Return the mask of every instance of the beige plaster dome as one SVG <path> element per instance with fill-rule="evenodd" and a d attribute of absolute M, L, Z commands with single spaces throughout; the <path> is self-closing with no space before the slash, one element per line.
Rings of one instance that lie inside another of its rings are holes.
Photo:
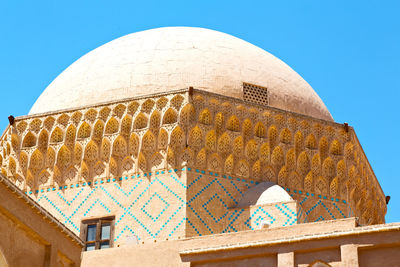
<path fill-rule="evenodd" d="M 331 115 L 322 101 L 308 83 L 286 64 L 266 51 L 247 42 L 227 34 L 208 29 L 188 27 L 164 27 L 130 34 L 117 39 L 103 45 L 80 58 L 59 75 L 44 91 L 30 110 L 29 114 L 34 114 L 79 107 L 144 95 L 191 87 L 241 99 L 243 82 L 253 84 L 267 88 L 270 106 L 307 115 L 321 119 L 332 120 Z"/>

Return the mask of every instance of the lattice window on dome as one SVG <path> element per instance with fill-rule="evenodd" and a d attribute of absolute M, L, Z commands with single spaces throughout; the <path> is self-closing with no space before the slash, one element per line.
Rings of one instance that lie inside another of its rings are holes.
<path fill-rule="evenodd" d="M 247 83 L 243 83 L 243 99 L 246 101 L 264 105 L 268 105 L 269 103 L 269 98 L 268 89 L 265 87 L 263 87 Z"/>

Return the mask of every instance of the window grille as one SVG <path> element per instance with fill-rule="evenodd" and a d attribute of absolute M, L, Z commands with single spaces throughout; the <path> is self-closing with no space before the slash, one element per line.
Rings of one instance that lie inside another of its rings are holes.
<path fill-rule="evenodd" d="M 269 105 L 268 90 L 266 87 L 263 87 L 247 83 L 243 83 L 243 99 L 246 101 L 250 102 L 265 105 Z"/>

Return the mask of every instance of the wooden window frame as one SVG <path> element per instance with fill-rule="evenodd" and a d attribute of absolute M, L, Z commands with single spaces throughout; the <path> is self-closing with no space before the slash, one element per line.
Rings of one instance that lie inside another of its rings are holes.
<path fill-rule="evenodd" d="M 82 239 L 85 244 L 83 251 L 87 251 L 86 249 L 88 244 L 95 244 L 95 249 L 93 250 L 99 250 L 100 248 L 101 243 L 104 242 L 108 241 L 109 243 L 109 248 L 113 248 L 115 221 L 115 216 L 110 216 L 106 217 L 94 218 L 83 220 L 81 222 L 80 238 Z M 101 229 L 102 225 L 107 223 L 111 224 L 110 225 L 110 239 L 107 239 L 101 240 Z M 89 225 L 96 225 L 96 233 L 95 240 L 93 241 L 87 241 L 87 230 Z"/>

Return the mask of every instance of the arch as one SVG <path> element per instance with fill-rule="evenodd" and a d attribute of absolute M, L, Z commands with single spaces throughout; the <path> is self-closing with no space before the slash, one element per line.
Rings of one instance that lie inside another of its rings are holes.
<path fill-rule="evenodd" d="M 71 117 L 72 121 L 76 124 L 78 124 L 82 117 L 82 113 L 78 111 L 77 111 L 73 113 Z"/>
<path fill-rule="evenodd" d="M 180 113 L 180 120 L 183 125 L 189 125 L 193 122 L 195 121 L 195 109 L 193 105 L 189 103 L 188 102 L 182 109 Z"/>
<path fill-rule="evenodd" d="M 67 114 L 63 114 L 61 115 L 57 118 L 57 120 L 58 124 L 63 125 L 65 127 L 68 123 L 70 118 Z"/>
<path fill-rule="evenodd" d="M 275 173 L 274 169 L 270 166 L 266 166 L 268 167 L 263 167 L 262 170 L 263 180 L 274 182 L 276 182 L 277 178 L 275 174 Z"/>
<path fill-rule="evenodd" d="M 28 154 L 26 152 L 22 151 L 21 150 L 19 157 L 19 164 L 21 168 L 21 170 L 25 173 L 28 167 Z M 1 163 L 0 165 L 1 167 Z"/>
<path fill-rule="evenodd" d="M 168 109 L 165 113 L 163 117 L 163 124 L 171 124 L 177 122 L 177 112 L 172 108 L 168 108 Z"/>
<path fill-rule="evenodd" d="M 288 150 L 286 154 L 286 165 L 289 172 L 291 172 L 295 170 L 296 168 L 296 157 L 294 148 L 292 148 Z"/>
<path fill-rule="evenodd" d="M 239 157 L 243 154 L 244 148 L 244 144 L 243 137 L 241 136 L 237 136 L 239 137 L 236 137 L 233 143 L 233 154 L 236 156 L 234 157 Z"/>
<path fill-rule="evenodd" d="M 158 138 L 158 148 L 163 150 L 167 148 L 168 144 L 168 137 L 169 139 L 168 132 L 163 128 L 162 127 L 159 131 Z"/>
<path fill-rule="evenodd" d="M 99 117 L 104 121 L 106 121 L 106 120 L 108 117 L 111 111 L 112 110 L 108 107 L 105 107 L 101 109 L 99 113 Z"/>
<path fill-rule="evenodd" d="M 194 162 L 194 152 L 188 147 L 182 151 L 182 152 L 180 156 L 180 161 L 182 164 L 185 163 L 188 165 L 192 165 Z"/>
<path fill-rule="evenodd" d="M 215 117 L 215 126 L 217 130 L 222 130 L 224 125 L 224 116 L 222 112 L 218 112 Z"/>
<path fill-rule="evenodd" d="M 154 110 L 150 118 L 150 128 L 155 129 L 156 129 L 160 126 L 161 118 L 160 112 L 158 110 Z"/>
<path fill-rule="evenodd" d="M 13 150 L 17 152 L 19 150 L 20 146 L 19 136 L 16 134 L 11 134 L 11 145 L 13 149 Z"/>
<path fill-rule="evenodd" d="M 129 104 L 127 108 L 128 109 L 128 113 L 133 116 L 133 114 L 135 114 L 139 106 L 139 103 L 135 101 L 134 101 L 130 103 Z"/>
<path fill-rule="evenodd" d="M 119 176 L 119 172 L 117 160 L 115 158 L 111 157 L 109 162 L 109 166 L 110 174 L 114 176 L 115 177 Z"/>
<path fill-rule="evenodd" d="M 46 166 L 50 168 L 55 164 L 56 155 L 55 150 L 51 147 L 50 146 L 47 150 L 46 161 Z"/>
<path fill-rule="evenodd" d="M 258 157 L 258 146 L 257 142 L 253 139 L 252 139 L 248 141 L 245 148 L 245 153 L 246 157 L 252 161 L 256 160 Z"/>
<path fill-rule="evenodd" d="M 171 147 L 172 145 L 174 149 L 182 149 L 186 144 L 185 135 L 181 127 L 180 126 L 176 126 L 171 133 L 170 140 Z"/>
<path fill-rule="evenodd" d="M 311 162 L 311 170 L 314 176 L 316 177 L 320 175 L 321 171 L 321 160 L 319 155 L 318 153 L 314 155 Z"/>
<path fill-rule="evenodd" d="M 65 143 L 68 144 L 73 144 L 75 140 L 76 134 L 76 128 L 75 126 L 71 124 L 67 129 L 65 137 Z"/>
<path fill-rule="evenodd" d="M 142 151 L 148 152 L 152 152 L 155 151 L 156 147 L 156 139 L 154 135 L 151 130 L 148 130 L 142 138 L 142 145 L 141 147 Z"/>
<path fill-rule="evenodd" d="M 35 134 L 34 136 L 32 132 L 28 132 L 25 136 L 23 140 L 22 146 L 23 148 L 27 148 L 32 147 L 36 145 L 36 139 Z"/>
<path fill-rule="evenodd" d="M 239 132 L 240 130 L 240 123 L 238 118 L 236 117 L 238 116 L 233 115 L 231 116 L 230 116 L 227 122 L 227 126 L 226 124 L 227 129 L 235 132 Z"/>
<path fill-rule="evenodd" d="M 313 192 L 313 176 L 311 170 L 306 176 L 304 180 L 304 190 L 307 192 Z"/>
<path fill-rule="evenodd" d="M 50 138 L 50 142 L 53 143 L 58 143 L 63 141 L 63 131 L 58 127 L 56 127 L 53 131 Z"/>
<path fill-rule="evenodd" d="M 44 185 L 49 181 L 50 175 L 47 170 L 43 170 L 39 173 L 38 178 L 38 184 L 40 185 Z"/>
<path fill-rule="evenodd" d="M 148 99 L 143 103 L 142 104 L 141 110 L 146 113 L 149 113 L 153 108 L 155 104 L 155 103 L 152 99 Z"/>
<path fill-rule="evenodd" d="M 100 142 L 100 140 L 102 140 L 104 129 L 104 122 L 100 119 L 96 121 L 93 128 L 92 139 L 96 141 Z"/>
<path fill-rule="evenodd" d="M 102 161 L 107 162 L 109 161 L 110 153 L 111 149 L 111 145 L 110 141 L 106 138 L 103 138 L 101 146 L 101 153 L 100 157 Z"/>
<path fill-rule="evenodd" d="M 251 138 L 252 136 L 253 128 L 252 123 L 250 119 L 245 119 L 243 122 L 242 126 L 243 136 L 246 138 Z"/>
<path fill-rule="evenodd" d="M 319 145 L 319 150 L 321 158 L 321 160 L 324 160 L 328 155 L 329 144 L 327 139 L 324 135 L 320 140 Z"/>
<path fill-rule="evenodd" d="M 123 175 L 124 174 L 133 173 L 134 171 L 135 166 L 134 162 L 130 156 L 126 156 L 122 161 L 121 167 Z"/>
<path fill-rule="evenodd" d="M 337 175 L 339 178 L 341 180 L 346 178 L 346 165 L 344 160 L 340 160 L 337 164 L 337 168 L 336 166 L 337 171 Z"/>
<path fill-rule="evenodd" d="M 36 118 L 37 119 L 33 119 L 30 124 L 30 130 L 34 131 L 36 133 L 39 131 L 42 124 L 42 121 L 40 119 Z"/>
<path fill-rule="evenodd" d="M 315 134 L 309 134 L 306 138 L 306 147 L 310 149 L 316 149 L 317 145 L 316 143 L 316 139 L 314 135 Z"/>
<path fill-rule="evenodd" d="M 235 174 L 241 177 L 249 178 L 250 170 L 249 165 L 247 161 L 243 159 L 239 161 L 236 167 Z"/>
<path fill-rule="evenodd" d="M 170 147 L 168 147 L 167 152 L 167 158 L 166 156 L 167 162 L 168 164 L 173 167 L 176 165 L 176 160 L 174 150 Z"/>
<path fill-rule="evenodd" d="M 134 129 L 142 129 L 146 127 L 147 127 L 147 118 L 142 112 L 140 113 L 139 113 L 136 117 L 134 121 Z"/>
<path fill-rule="evenodd" d="M 28 125 L 26 121 L 22 121 L 18 123 L 16 127 L 18 131 L 19 134 L 22 134 L 24 132 Z"/>
<path fill-rule="evenodd" d="M 291 143 L 292 135 L 291 131 L 287 128 L 285 128 L 281 131 L 280 136 L 280 141 L 285 144 L 289 144 Z"/>
<path fill-rule="evenodd" d="M 81 144 L 77 143 L 76 142 L 74 149 L 74 164 L 79 165 L 81 162 L 82 158 L 82 154 L 83 150 Z"/>
<path fill-rule="evenodd" d="M 338 140 L 334 140 L 331 142 L 330 149 L 330 153 L 334 155 L 341 155 L 342 153 L 342 145 Z"/>
<path fill-rule="evenodd" d="M 8 172 L 9 170 L 10 176 L 14 176 L 16 173 L 16 166 L 17 166 L 16 162 L 13 157 L 9 157 Z"/>
<path fill-rule="evenodd" d="M 280 169 L 280 167 L 284 165 L 284 154 L 282 149 L 279 145 L 277 146 L 276 146 L 272 152 L 271 157 L 271 163 L 279 169 Z"/>
<path fill-rule="evenodd" d="M 279 185 L 284 187 L 287 186 L 288 178 L 289 173 L 286 167 L 287 166 L 283 166 L 280 170 L 278 174 L 278 183 Z"/>
<path fill-rule="evenodd" d="M 196 157 L 196 165 L 200 168 L 205 169 L 207 161 L 207 154 L 205 148 L 204 148 L 200 150 Z"/>
<path fill-rule="evenodd" d="M 272 182 L 262 182 L 246 190 L 242 195 L 242 197 L 239 202 L 234 208 L 248 208 L 251 206 L 260 206 L 268 204 L 286 202 L 293 201 L 293 198 L 286 192 L 284 188 Z"/>
<path fill-rule="evenodd" d="M 304 152 L 301 152 L 297 160 L 297 169 L 300 175 L 303 177 L 311 170 L 311 165 L 309 157 L 306 151 L 302 151 Z"/>
<path fill-rule="evenodd" d="M 139 148 L 139 138 L 136 133 L 132 133 L 129 140 L 129 154 L 133 156 L 135 158 L 137 157 Z"/>
<path fill-rule="evenodd" d="M 140 151 L 138 158 L 138 166 L 140 171 L 145 172 L 147 171 L 147 162 L 145 156 Z"/>
<path fill-rule="evenodd" d="M 86 145 L 84 153 L 84 158 L 85 162 L 89 163 L 89 165 L 91 165 L 95 162 L 97 161 L 98 155 L 98 147 L 96 143 L 92 140 Z"/>
<path fill-rule="evenodd" d="M 132 125 L 132 118 L 131 116 L 127 114 L 127 116 L 126 114 L 122 120 L 121 125 L 121 133 L 125 135 L 129 135 L 131 131 Z"/>
<path fill-rule="evenodd" d="M 159 152 L 155 152 L 151 157 L 150 162 L 150 166 L 151 170 L 156 170 L 164 168 L 164 158 L 162 156 Z"/>
<path fill-rule="evenodd" d="M 89 180 L 90 179 L 90 175 L 89 168 L 84 160 L 83 162 L 82 160 L 81 167 L 81 175 L 85 180 Z"/>
<path fill-rule="evenodd" d="M 65 170 L 65 183 L 67 184 L 71 184 L 77 182 L 75 178 L 76 178 L 78 172 L 76 168 L 73 166 L 71 166 Z"/>
<path fill-rule="evenodd" d="M 112 154 L 113 158 L 117 158 L 120 159 L 125 157 L 126 155 L 127 157 L 127 143 L 124 137 L 120 136 L 118 136 L 114 141 L 113 145 Z"/>
<path fill-rule="evenodd" d="M 260 148 L 260 159 L 261 163 L 265 164 L 269 163 L 270 159 L 270 150 L 269 143 L 263 143 Z"/>
<path fill-rule="evenodd" d="M 261 176 L 261 165 L 260 160 L 258 160 L 253 164 L 252 171 L 252 176 L 253 178 L 258 180 Z"/>
<path fill-rule="evenodd" d="M 105 129 L 105 134 L 112 134 L 117 133 L 119 128 L 119 124 L 117 120 L 113 117 L 111 117 L 106 124 Z"/>
<path fill-rule="evenodd" d="M 92 122 L 96 119 L 97 113 L 98 112 L 94 109 L 92 108 L 90 109 L 86 112 L 84 116 L 88 121 Z"/>
<path fill-rule="evenodd" d="M 277 143 L 278 132 L 276 127 L 275 125 L 271 125 L 268 130 L 268 138 L 271 148 L 275 147 L 275 146 Z"/>
<path fill-rule="evenodd" d="M 64 169 L 64 168 L 68 167 L 71 162 L 71 153 L 67 146 L 65 145 L 64 145 L 59 149 L 57 157 L 57 165 L 59 166 L 60 170 Z"/>
<path fill-rule="evenodd" d="M 322 175 L 329 181 L 334 178 L 336 174 L 335 171 L 335 166 L 334 162 L 331 157 L 328 157 L 323 161 L 322 166 Z"/>
<path fill-rule="evenodd" d="M 99 161 L 97 161 L 96 164 L 95 164 L 93 169 L 96 176 L 100 176 L 104 173 L 105 169 L 105 166 L 103 162 Z"/>
<path fill-rule="evenodd" d="M 224 166 L 224 172 L 228 174 L 233 174 L 234 168 L 234 158 L 232 154 L 231 154 L 226 158 Z"/>
<path fill-rule="evenodd" d="M 43 124 L 46 129 L 50 130 L 53 126 L 55 122 L 55 121 L 54 117 L 50 116 L 45 119 Z"/>
<path fill-rule="evenodd" d="M 301 131 L 297 131 L 295 134 L 294 139 L 294 143 L 297 156 L 301 151 L 305 150 L 304 149 L 304 139 L 303 135 Z"/>
<path fill-rule="evenodd" d="M 314 189 L 315 193 L 323 195 L 327 195 L 328 193 L 328 183 L 326 179 L 324 177 L 320 176 L 316 179 Z"/>
<path fill-rule="evenodd" d="M 156 107 L 160 110 L 164 108 L 168 102 L 168 99 L 167 98 L 163 96 L 164 97 L 160 97 L 156 102 Z"/>
<path fill-rule="evenodd" d="M 91 132 L 91 128 L 89 124 L 87 122 L 83 122 L 79 128 L 78 133 L 78 138 L 80 138 L 81 139 L 90 137 Z"/>
<path fill-rule="evenodd" d="M 36 149 L 32 154 L 30 160 L 30 165 L 29 169 L 30 169 L 35 173 L 36 173 L 44 167 L 44 158 L 42 153 L 40 150 Z"/>
<path fill-rule="evenodd" d="M 172 98 L 170 102 L 171 102 L 171 105 L 175 107 L 178 111 L 181 106 L 184 100 L 184 97 L 179 94 L 176 95 Z"/>
<path fill-rule="evenodd" d="M 334 197 L 336 197 L 338 195 L 339 187 L 338 188 L 339 182 L 339 178 L 337 177 L 335 177 L 332 181 L 330 185 L 330 195 Z"/>
<path fill-rule="evenodd" d="M 206 108 L 202 110 L 199 115 L 199 122 L 206 125 L 210 125 L 212 123 L 212 119 L 211 114 L 208 108 Z"/>
<path fill-rule="evenodd" d="M 198 149 L 198 148 L 202 147 L 203 139 L 203 133 L 201 129 L 197 124 L 196 126 L 192 128 L 189 134 L 188 141 L 189 146 L 193 147 Z"/>
<path fill-rule="evenodd" d="M 262 122 L 259 122 L 255 125 L 254 130 L 254 135 L 260 138 L 265 138 L 266 136 L 266 131 L 265 127 Z"/>
<path fill-rule="evenodd" d="M 118 104 L 115 108 L 114 106 L 113 113 L 114 114 L 119 118 L 121 118 L 124 113 L 126 109 L 126 106 L 122 104 Z"/>
<path fill-rule="evenodd" d="M 205 143 L 205 148 L 210 151 L 215 151 L 216 149 L 216 143 L 217 143 L 215 130 L 211 130 L 206 134 Z"/>
<path fill-rule="evenodd" d="M 212 171 L 218 172 L 222 171 L 222 168 L 221 159 L 217 153 L 213 153 L 210 157 L 209 161 L 208 162 L 208 169 Z"/>
<path fill-rule="evenodd" d="M 354 157 L 354 146 L 351 142 L 347 142 L 345 145 L 344 150 L 344 154 L 347 160 L 352 160 Z"/>
<path fill-rule="evenodd" d="M 289 177 L 288 184 L 290 188 L 298 189 L 303 189 L 303 182 L 299 174 L 295 171 L 292 171 Z"/>
<path fill-rule="evenodd" d="M 311 267 L 331 267 L 331 265 L 325 262 L 320 260 L 317 260 L 313 262 L 308 266 Z"/>
<path fill-rule="evenodd" d="M 221 153 L 230 153 L 232 149 L 232 144 L 231 139 L 228 133 L 226 131 L 225 133 L 221 135 L 221 136 L 218 140 L 218 144 L 217 151 Z"/>

